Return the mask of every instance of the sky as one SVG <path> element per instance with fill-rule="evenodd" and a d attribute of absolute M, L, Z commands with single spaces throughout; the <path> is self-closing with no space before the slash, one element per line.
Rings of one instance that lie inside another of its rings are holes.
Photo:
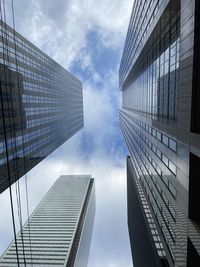
<path fill-rule="evenodd" d="M 126 206 L 126 156 L 128 152 L 119 128 L 118 111 L 121 105 L 121 93 L 118 88 L 118 70 L 132 8 L 133 0 L 67 0 L 19 0 L 14 1 L 16 30 L 80 79 L 83 84 L 84 112 L 84 128 L 34 168 L 24 177 L 20 179 L 20 185 L 22 196 L 22 203 L 25 202 L 25 179 L 27 179 L 28 185 L 30 214 L 34 209 L 52 184 L 60 175 L 75 174 L 91 174 L 95 179 L 96 201 L 96 211 L 88 267 L 128 267 L 132 266 L 130 247 L 128 236 Z M 0 221 L 0 254 L 4 251 L 13 238 L 8 189 L 0 195 L 1 216 Z M 6 0 L 7 8 L 7 22 L 12 26 L 10 0 Z M 25 223 L 27 216 L 25 204 L 22 208 L 23 214 L 23 220 Z M 15 189 L 13 185 L 13 197 Z"/>

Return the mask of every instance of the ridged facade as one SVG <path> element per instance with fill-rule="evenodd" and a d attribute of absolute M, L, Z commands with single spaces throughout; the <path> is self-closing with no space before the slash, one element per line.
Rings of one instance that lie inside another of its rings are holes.
<path fill-rule="evenodd" d="M 20 266 L 64 266 L 70 267 L 74 266 L 79 267 L 87 266 L 88 257 L 94 218 L 95 210 L 94 180 L 89 176 L 75 175 L 69 176 L 61 176 L 54 184 L 39 205 L 35 210 L 27 223 L 23 226 L 23 230 L 17 235 L 17 246 Z M 14 267 L 18 266 L 16 248 L 14 240 L 0 259 L 0 266 L 5 267 L 7 266 Z M 85 245 L 81 245 L 83 241 Z"/>

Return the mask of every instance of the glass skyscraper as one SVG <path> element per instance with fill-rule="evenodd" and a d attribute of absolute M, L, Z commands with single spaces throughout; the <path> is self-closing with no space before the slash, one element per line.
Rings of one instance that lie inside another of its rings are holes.
<path fill-rule="evenodd" d="M 83 106 L 82 83 L 75 77 L 5 23 L 0 20 L 0 123 L 0 193 L 26 173 L 33 167 L 52 152 L 83 127 Z"/>
<path fill-rule="evenodd" d="M 27 223 L 23 227 L 22 231 L 17 235 L 17 248 L 14 240 L 0 259 L 0 266 L 4 267 L 27 266 L 49 266 L 86 267 L 88 259 L 95 211 L 95 198 L 94 179 L 86 175 L 69 175 L 67 176 L 61 176 L 54 184 L 41 202 L 35 210 Z"/>
<path fill-rule="evenodd" d="M 120 126 L 130 152 L 130 156 L 127 160 L 128 208 L 128 224 L 133 258 L 134 266 L 189 266 L 200 266 L 200 211 L 199 207 L 200 199 L 200 181 L 199 177 L 200 169 L 200 107 L 199 103 L 200 95 L 199 90 L 200 38 L 200 2 L 196 0 L 135 0 L 130 21 L 119 72 L 119 82 L 123 100 L 120 112 Z M 145 245 L 140 244 L 145 240 Z"/>

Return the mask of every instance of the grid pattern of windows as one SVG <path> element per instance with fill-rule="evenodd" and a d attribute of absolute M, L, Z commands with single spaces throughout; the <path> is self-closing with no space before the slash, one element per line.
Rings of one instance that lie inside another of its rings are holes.
<path fill-rule="evenodd" d="M 8 169 L 12 184 L 45 157 L 62 144 L 80 129 L 83 127 L 83 106 L 82 85 L 80 81 L 23 37 L 2 21 L 0 21 L 0 72 L 1 76 L 0 123 L 0 193 L 8 187 Z"/>
<path fill-rule="evenodd" d="M 161 228 L 164 237 L 167 241 L 172 257 L 173 259 L 173 250 L 175 246 L 176 239 L 175 235 L 176 213 L 175 207 L 176 205 L 176 189 L 171 181 L 176 178 L 175 177 L 174 173 L 167 167 L 165 162 L 163 162 L 162 157 L 158 157 L 153 150 L 153 146 L 149 147 L 149 141 L 146 141 L 147 139 L 142 138 L 143 129 L 138 126 L 135 122 L 128 117 L 126 112 L 120 111 L 120 125 L 125 139 L 138 176 L 145 191 L 153 208 L 155 214 L 154 214 Z"/>
<path fill-rule="evenodd" d="M 140 199 L 141 199 L 143 207 L 149 226 L 153 239 L 154 240 L 158 255 L 161 257 L 164 257 L 166 255 L 164 251 L 163 246 L 157 231 L 156 226 L 154 222 L 154 220 L 151 214 L 150 207 L 149 209 L 148 203 L 143 192 L 142 187 L 141 187 L 139 182 L 136 180 L 138 183 L 137 182 L 138 191 L 140 195 Z"/>
<path fill-rule="evenodd" d="M 89 188 L 91 180 L 90 176 L 61 176 L 55 183 L 42 201 L 33 213 L 28 222 L 24 226 L 22 232 L 17 235 L 17 243 L 19 255 L 20 266 L 66 266 L 71 250 L 76 231 L 77 231 L 78 223 L 81 219 L 81 214 L 83 207 L 87 210 L 87 206 L 83 206 L 88 196 L 90 199 Z M 15 242 L 13 241 L 10 246 L 0 259 L 0 266 L 5 267 L 7 266 L 12 267 L 16 266 L 17 262 L 16 253 Z M 24 260 L 24 253 L 25 255 L 25 263 Z"/>
<path fill-rule="evenodd" d="M 146 0 L 142 1 L 138 0 L 133 2 L 135 3 L 134 4 L 130 21 L 126 39 L 119 72 L 120 86 L 121 86 L 127 77 L 128 74 L 132 66 L 132 64 L 140 51 L 141 51 L 144 39 L 147 34 L 148 33 L 153 21 L 156 16 L 159 9 L 163 1 L 164 0 Z"/>
<path fill-rule="evenodd" d="M 200 154 L 199 148 L 200 140 L 198 133 L 200 128 L 199 88 L 200 36 L 199 32 L 200 20 L 200 5 L 198 0 L 161 0 L 135 0 L 134 2 L 119 72 L 119 86 L 122 93 L 122 108 L 120 112 L 120 126 L 128 147 L 130 155 L 130 160 L 133 166 L 134 172 L 133 180 L 139 183 L 151 209 L 158 233 L 163 243 L 169 266 L 178 266 L 195 265 L 200 255 L 199 227 L 198 223 L 199 213 L 198 203 L 199 199 L 198 159 Z M 130 241 L 136 235 L 135 248 L 143 238 L 137 229 L 130 234 Z M 134 217 L 135 206 L 128 195 L 127 198 L 129 203 L 130 216 Z M 138 210 L 144 213 L 145 207 L 138 205 Z M 132 250 L 133 256 L 137 255 L 137 251 Z M 160 266 L 165 266 L 160 258 Z M 130 228 L 135 226 L 133 221 Z M 144 222 L 147 229 L 148 222 Z M 136 193 L 140 190 L 135 189 Z"/>
<path fill-rule="evenodd" d="M 163 248 L 163 245 L 160 238 L 157 230 L 156 227 L 153 216 L 152 217 L 151 211 L 141 185 L 138 179 L 135 179 L 135 181 L 140 198 L 143 208 L 146 218 L 148 222 L 148 225 L 150 229 L 150 231 L 152 235 L 157 251 L 159 257 L 165 257 L 166 255 L 166 254 Z"/>
<path fill-rule="evenodd" d="M 135 110 L 158 116 L 172 119 L 176 119 L 177 107 L 176 103 L 177 99 L 178 84 L 179 78 L 179 36 L 180 20 L 179 12 L 175 10 L 168 10 L 165 11 L 147 43 L 140 56 L 139 63 L 134 66 L 133 70 L 130 71 L 131 75 L 131 82 L 129 77 L 127 80 L 129 84 L 123 92 L 123 108 L 131 108 Z"/>
<path fill-rule="evenodd" d="M 169 137 L 163 133 L 162 133 L 156 129 L 150 126 L 146 123 L 134 117 L 132 112 L 128 112 L 130 111 L 124 109 L 123 112 L 125 112 L 127 117 L 134 121 L 134 123 L 152 136 L 157 140 L 164 144 L 165 145 L 173 151 L 176 152 L 177 150 L 177 142 L 173 139 Z"/>
<path fill-rule="evenodd" d="M 133 265 L 140 266 L 152 266 L 150 267 L 159 266 L 168 266 L 165 251 L 163 247 L 163 242 L 160 237 L 157 228 L 156 224 L 156 220 L 152 214 L 153 213 L 151 209 L 150 204 L 142 186 L 140 178 L 134 166 L 130 157 L 128 155 L 127 160 L 127 200 L 128 220 L 128 224 L 131 248 L 133 255 Z M 160 265 L 160 261 L 167 264 Z"/>
<path fill-rule="evenodd" d="M 157 162 L 162 161 L 171 172 L 174 176 L 176 176 L 177 168 L 175 164 L 156 146 L 154 142 L 150 141 L 149 137 L 145 133 L 143 129 L 141 128 L 143 128 L 148 131 L 147 132 L 151 134 L 155 137 L 159 136 L 159 140 L 164 144 L 175 152 L 172 148 L 175 148 L 174 143 L 177 143 L 172 139 L 163 134 L 156 135 L 161 132 L 157 131 L 153 128 L 142 122 L 138 123 L 138 120 L 131 116 L 131 113 L 124 110 L 125 111 L 120 111 L 120 118 L 126 120 L 128 124 L 129 122 L 129 127 L 135 136 L 136 134 L 137 136 L 140 148 L 142 149 L 152 163 L 155 168 L 160 175 L 162 176 L 162 172 L 158 166 L 155 162 L 153 158 L 149 155 L 148 151 L 152 151 L 157 158 L 155 158 Z M 170 140 L 173 145 L 174 146 L 170 145 Z M 152 128 L 152 132 L 150 131 Z"/>
<path fill-rule="evenodd" d="M 180 35 L 180 1 L 171 1 L 136 0 L 134 4 L 125 44 L 119 72 L 119 83 L 122 90 L 122 110 L 120 110 L 120 126 L 130 152 L 131 159 L 137 174 L 138 182 L 151 205 L 152 215 L 157 222 L 157 227 L 161 228 L 159 232 L 165 242 L 166 254 L 170 263 L 173 264 L 174 258 L 176 251 L 176 227 L 177 215 L 176 211 L 177 199 L 177 190 L 176 186 L 177 174 L 177 165 L 176 161 L 177 151 L 177 142 L 172 138 L 160 130 L 153 126 L 153 120 L 161 121 L 173 120 L 177 120 L 177 103 L 179 87 Z"/>

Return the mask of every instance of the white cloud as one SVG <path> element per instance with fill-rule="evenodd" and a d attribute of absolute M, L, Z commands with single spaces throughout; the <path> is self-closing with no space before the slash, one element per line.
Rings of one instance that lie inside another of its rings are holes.
<path fill-rule="evenodd" d="M 85 85 L 84 99 L 85 103 L 85 127 L 77 134 L 47 158 L 28 173 L 27 177 L 29 192 L 29 203 L 31 213 L 41 199 L 56 179 L 63 174 L 90 174 L 95 178 L 96 194 L 96 212 L 94 230 L 92 238 L 89 267 L 95 267 L 110 266 L 119 267 L 124 266 L 128 267 L 132 264 L 130 258 L 130 249 L 128 239 L 126 216 L 126 183 L 125 162 L 124 153 L 120 153 L 120 148 L 116 147 L 115 140 L 119 134 L 118 129 L 114 122 L 115 111 L 117 103 L 115 95 L 115 86 L 116 80 L 115 76 L 110 73 L 108 77 L 112 77 L 107 85 L 99 90 L 94 90 L 91 83 Z M 1 213 L 4 219 L 0 223 L 0 233 L 8 233 L 8 229 L 10 230 L 9 234 L 3 236 L 4 243 L 0 247 L 1 251 L 6 247 L 13 237 L 11 221 L 6 209 L 3 209 Z M 90 153 L 90 157 L 85 159 L 83 149 L 81 147 L 85 137 L 90 137 L 94 140 L 87 139 L 84 147 L 90 146 L 90 141 L 94 142 L 94 147 Z M 24 179 L 20 179 L 21 191 L 25 199 Z M 105 143 L 105 139 L 110 140 L 110 146 L 108 150 Z M 26 207 L 23 203 L 24 222 L 26 217 Z M 0 203 L 5 203 L 8 207 L 8 196 L 6 201 Z M 115 163 L 121 163 L 119 167 Z M 111 103 L 115 101 L 115 106 Z"/>
<path fill-rule="evenodd" d="M 61 0 L 57 1 L 53 0 L 48 1 L 42 0 L 27 1 L 21 0 L 15 4 L 16 29 L 33 42 L 57 61 L 65 67 L 69 67 L 72 62 L 78 57 L 81 50 L 86 47 L 88 33 L 92 30 L 98 31 L 100 42 L 105 46 L 115 48 L 123 46 L 125 36 L 132 6 L 132 0 L 120 1 L 122 0 L 103 0 L 71 0 L 67 1 Z M 7 9 L 8 17 L 8 21 L 12 24 L 11 20 L 10 5 L 9 0 Z M 97 47 L 98 44 L 93 44 Z"/>
<path fill-rule="evenodd" d="M 32 212 L 53 183 L 60 175 L 75 174 L 90 174 L 95 178 L 96 198 L 96 212 L 94 228 L 92 238 L 89 267 L 116 266 L 116 267 L 127 266 L 131 266 L 130 255 L 130 249 L 127 242 L 128 236 L 126 225 L 126 181 L 125 166 L 117 167 L 113 159 L 105 156 L 100 157 L 94 156 L 86 164 L 80 155 L 80 151 L 76 141 L 80 139 L 81 132 L 73 137 L 56 152 L 60 153 L 54 153 L 49 157 L 38 165 L 28 173 L 27 177 L 29 192 L 29 207 Z M 1 211 L 2 220 L 0 222 L 0 231 L 3 242 L 0 247 L 1 252 L 9 243 L 13 237 L 12 229 L 11 214 L 8 214 L 9 207 L 8 190 L 1 195 L 0 203 L 5 206 Z M 20 180 L 21 194 L 22 199 L 25 199 L 24 178 Z M 26 217 L 26 206 L 24 200 L 22 203 L 24 222 Z M 15 200 L 15 186 L 13 186 L 13 195 Z M 16 221 L 19 220 L 16 213 Z M 75 146 L 76 150 L 71 148 Z M 73 156 L 70 154 L 73 150 Z M 65 152 L 70 151 L 70 153 Z"/>
<path fill-rule="evenodd" d="M 18 0 L 16 8 L 16 26 L 19 31 L 62 65 L 69 68 L 75 61 L 81 68 L 89 73 L 89 78 L 80 77 L 83 82 L 84 92 L 84 109 L 85 127 L 65 144 L 57 150 L 47 159 L 42 162 L 27 174 L 29 188 L 30 210 L 32 211 L 55 180 L 62 174 L 90 174 L 96 179 L 96 216 L 90 256 L 90 267 L 127 267 L 132 266 L 130 258 L 130 249 L 128 239 L 126 217 L 126 182 L 124 145 L 120 139 L 120 134 L 118 126 L 118 109 L 121 99 L 118 89 L 118 64 L 106 69 L 101 73 L 95 68 L 94 59 L 88 46 L 88 34 L 93 30 L 97 35 L 97 43 L 92 44 L 99 54 L 103 48 L 111 48 L 118 51 L 118 62 L 124 41 L 131 10 L 132 0 L 123 1 L 119 0 L 68 0 L 47 0 L 32 0 L 28 1 Z M 5 192 L 0 201 L 5 207 L 1 213 L 4 219 L 0 221 L 0 235 L 9 231 L 12 227 L 7 210 L 9 206 L 7 192 Z M 12 238 L 11 230 L 8 235 L 3 235 L 4 243 L 0 244 L 0 252 Z M 23 194 L 24 180 L 20 179 Z M 23 214 L 27 213 L 24 206 Z"/>

